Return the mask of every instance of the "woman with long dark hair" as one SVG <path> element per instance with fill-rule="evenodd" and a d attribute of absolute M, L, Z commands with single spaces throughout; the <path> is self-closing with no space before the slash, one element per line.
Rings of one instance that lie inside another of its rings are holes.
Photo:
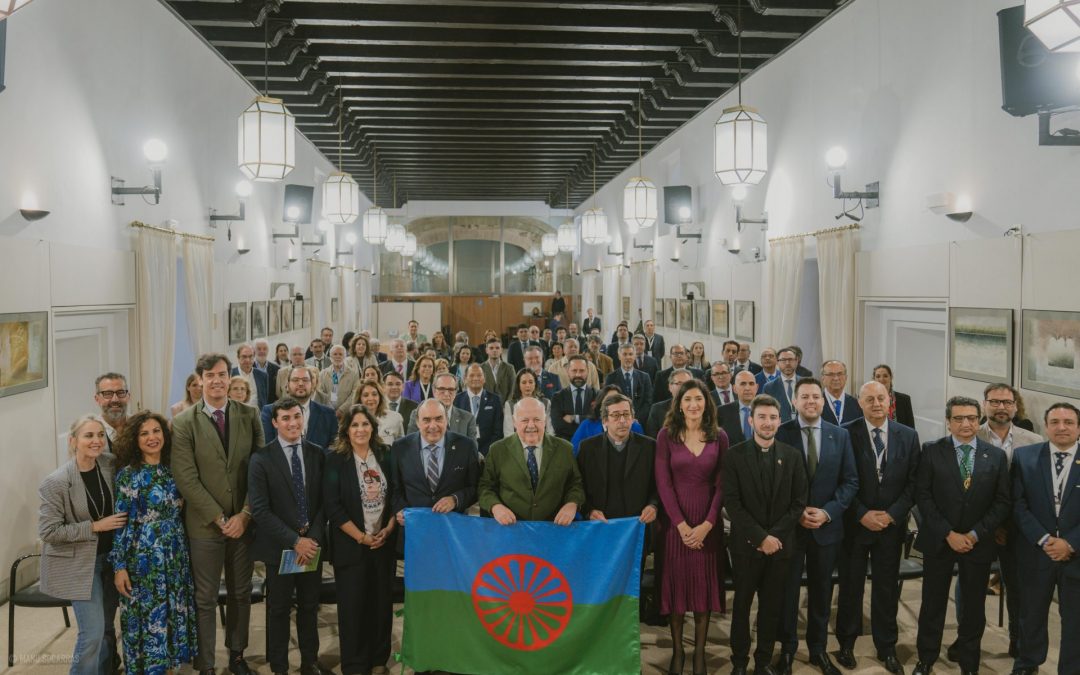
<path fill-rule="evenodd" d="M 546 418 L 545 433 L 554 435 L 554 430 L 550 414 L 550 401 L 546 398 L 538 385 L 535 374 L 527 369 L 521 369 L 515 377 L 513 390 L 509 400 L 504 403 L 504 415 L 503 432 L 505 437 L 514 434 L 513 409 L 515 404 L 524 397 L 534 397 L 543 402 L 546 412 Z"/>

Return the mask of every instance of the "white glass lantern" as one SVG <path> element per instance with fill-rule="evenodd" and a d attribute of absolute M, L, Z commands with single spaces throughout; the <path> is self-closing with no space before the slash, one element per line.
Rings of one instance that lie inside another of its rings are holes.
<path fill-rule="evenodd" d="M 623 218 L 632 233 L 640 229 L 649 228 L 655 224 L 658 212 L 657 189 L 653 183 L 646 178 L 639 176 L 631 179 L 624 189 L 624 203 Z"/>
<path fill-rule="evenodd" d="M 417 239 L 415 234 L 407 233 L 405 237 L 405 243 L 401 253 L 402 256 L 407 257 L 413 257 L 417 252 Z"/>
<path fill-rule="evenodd" d="M 404 250 L 406 239 L 406 232 L 404 226 L 399 224 L 391 224 L 388 228 L 387 236 L 385 242 L 386 250 L 390 252 L 400 252 Z"/>
<path fill-rule="evenodd" d="M 263 96 L 258 96 L 238 118 L 238 166 L 247 178 L 258 181 L 276 181 L 285 178 L 295 166 L 295 119 L 280 99 Z"/>
<path fill-rule="evenodd" d="M 586 243 L 592 245 L 605 243 L 608 235 L 608 227 L 607 218 L 602 208 L 597 207 L 588 210 L 582 215 L 581 226 L 582 240 Z"/>
<path fill-rule="evenodd" d="M 557 234 L 553 233 L 545 233 L 541 239 L 541 249 L 544 256 L 549 257 L 555 256 L 559 251 Z"/>
<path fill-rule="evenodd" d="M 557 232 L 558 249 L 563 252 L 573 252 L 576 248 L 576 243 L 577 235 L 576 230 L 572 221 L 568 221 L 560 225 Z"/>
<path fill-rule="evenodd" d="M 364 238 L 369 244 L 377 246 L 384 243 L 388 235 L 388 217 L 385 210 L 377 206 L 373 206 L 364 212 L 362 219 L 362 233 Z"/>
<path fill-rule="evenodd" d="M 723 185 L 745 184 L 750 185 L 757 185 L 767 172 L 767 124 L 754 108 L 738 105 L 724 110 L 714 126 L 714 172 Z"/>
<path fill-rule="evenodd" d="M 345 225 L 353 223 L 359 215 L 360 194 L 358 185 L 349 173 L 335 172 L 330 174 L 323 185 L 322 196 L 322 205 L 323 215 L 330 224 L 337 225 Z"/>
<path fill-rule="evenodd" d="M 1080 52 L 1080 0 L 1027 0 L 1025 6 L 1024 24 L 1051 52 Z"/>

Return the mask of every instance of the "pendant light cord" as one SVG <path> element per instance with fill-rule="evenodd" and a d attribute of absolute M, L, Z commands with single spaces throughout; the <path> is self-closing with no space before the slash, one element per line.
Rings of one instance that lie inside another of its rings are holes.
<path fill-rule="evenodd" d="M 373 207 L 377 207 L 377 148 L 373 147 Z"/>
<path fill-rule="evenodd" d="M 743 28 L 741 22 L 741 0 L 737 0 L 736 5 L 736 10 L 737 14 L 736 21 L 738 30 L 737 35 L 737 50 L 738 90 L 738 105 L 742 107 L 742 98 L 741 94 L 742 80 L 742 57 L 741 44 Z"/>
<path fill-rule="evenodd" d="M 643 166 L 642 123 L 642 90 L 639 85 L 638 100 L 638 134 L 639 156 L 639 174 L 643 176 L 644 175 Z"/>
<path fill-rule="evenodd" d="M 269 47 L 268 29 L 269 21 L 268 14 L 264 19 L 264 96 L 269 97 L 269 82 L 268 69 Z"/>
<path fill-rule="evenodd" d="M 338 123 L 339 145 L 339 159 L 338 166 L 339 172 L 343 172 L 343 115 L 344 111 L 343 106 L 343 83 L 339 77 L 339 116 Z"/>

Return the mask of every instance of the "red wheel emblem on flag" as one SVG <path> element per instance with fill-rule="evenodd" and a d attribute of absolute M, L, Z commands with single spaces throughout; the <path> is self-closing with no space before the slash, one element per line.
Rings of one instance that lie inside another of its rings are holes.
<path fill-rule="evenodd" d="M 472 594 L 474 608 L 482 625 L 493 638 L 505 646 L 515 650 L 532 651 L 543 649 L 560 637 L 572 615 L 572 591 L 563 573 L 546 560 L 534 556 L 517 554 L 504 556 L 490 561 L 479 570 L 473 583 Z"/>

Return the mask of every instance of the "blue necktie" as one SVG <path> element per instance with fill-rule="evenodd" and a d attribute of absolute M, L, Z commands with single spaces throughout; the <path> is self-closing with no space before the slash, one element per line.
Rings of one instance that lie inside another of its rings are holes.
<path fill-rule="evenodd" d="M 527 452 L 527 467 L 533 491 L 536 489 L 539 478 L 538 465 L 535 453 L 535 446 L 529 446 L 526 448 Z"/>
<path fill-rule="evenodd" d="M 298 444 L 290 445 L 291 453 L 291 457 L 290 462 L 294 495 L 296 499 L 298 509 L 298 513 L 301 529 L 306 529 L 309 524 L 309 520 L 308 507 L 304 482 L 303 470 L 300 458 L 300 447 Z"/>
<path fill-rule="evenodd" d="M 838 423 L 841 421 L 841 410 L 842 402 L 838 399 L 833 401 L 833 406 L 836 419 Z M 880 433 L 879 428 L 874 430 Z"/>
<path fill-rule="evenodd" d="M 885 459 L 882 457 L 885 450 L 885 445 L 881 435 L 883 431 L 879 428 L 873 428 L 873 441 L 875 452 L 880 461 L 880 467 L 878 471 L 878 477 L 880 483 L 885 470 Z"/>
<path fill-rule="evenodd" d="M 425 472 L 430 488 L 434 494 L 439 481 L 438 461 L 436 455 L 436 450 L 437 446 L 429 444 L 426 448 L 428 455 Z"/>
<path fill-rule="evenodd" d="M 750 408 L 747 406 L 741 406 L 742 424 L 742 429 L 744 437 L 744 440 L 749 440 L 754 436 L 749 422 L 750 412 Z"/>
<path fill-rule="evenodd" d="M 632 379 L 631 372 L 624 371 L 624 379 L 625 393 L 628 397 L 633 398 L 633 392 Z"/>

